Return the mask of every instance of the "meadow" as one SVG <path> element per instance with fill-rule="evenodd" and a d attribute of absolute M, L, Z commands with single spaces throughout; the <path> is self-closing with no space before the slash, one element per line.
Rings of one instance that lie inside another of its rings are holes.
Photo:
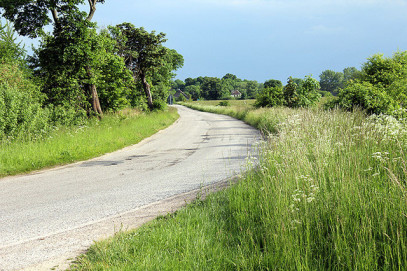
<path fill-rule="evenodd" d="M 40 137 L 30 140 L 4 140 L 0 142 L 0 177 L 3 177 L 66 164 L 89 159 L 108 153 L 139 142 L 173 123 L 179 116 L 175 108 L 169 108 L 168 110 L 149 113 L 142 113 L 139 111 L 131 109 L 123 110 L 117 113 L 106 114 L 102 120 L 96 118 L 90 119 L 80 126 L 62 126 L 54 127 L 51 131 Z"/>
<path fill-rule="evenodd" d="M 407 202 L 406 179 L 407 171 L 406 158 L 407 136 L 406 123 L 388 116 L 366 116 L 362 111 L 346 112 L 338 110 L 326 111 L 319 109 L 292 109 L 281 107 L 265 109 L 255 109 L 243 101 L 229 106 L 206 105 L 202 102 L 185 104 L 197 109 L 226 114 L 239 118 L 262 130 L 265 138 L 265 143 L 259 146 L 259 157 L 248 158 L 246 172 L 239 182 L 222 191 L 210 195 L 205 199 L 197 198 L 194 203 L 174 213 L 159 218 L 139 229 L 128 232 L 120 232 L 110 239 L 96 243 L 71 266 L 71 270 L 407 270 Z"/>

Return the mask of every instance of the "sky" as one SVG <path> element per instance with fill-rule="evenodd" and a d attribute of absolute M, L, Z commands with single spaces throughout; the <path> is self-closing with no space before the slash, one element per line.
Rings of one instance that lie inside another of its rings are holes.
<path fill-rule="evenodd" d="M 366 59 L 376 53 L 382 53 L 386 56 L 390 56 L 398 50 L 403 51 L 407 50 L 407 0 L 147 0 L 106 0 L 105 4 L 98 4 L 96 13 L 93 20 L 101 27 L 129 22 L 138 27 L 143 27 L 149 31 L 163 32 L 167 34 L 166 47 L 177 50 L 184 58 L 184 67 L 177 71 L 177 79 L 194 78 L 200 76 L 222 77 L 229 72 L 242 79 L 255 80 L 263 82 L 269 79 L 277 79 L 285 83 L 289 76 L 300 78 L 310 75 L 318 79 L 321 72 L 327 69 L 341 71 L 345 68 L 353 66 L 359 69 Z"/>

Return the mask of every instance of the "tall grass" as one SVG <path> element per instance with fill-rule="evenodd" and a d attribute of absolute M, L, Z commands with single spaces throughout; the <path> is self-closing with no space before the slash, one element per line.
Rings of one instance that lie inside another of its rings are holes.
<path fill-rule="evenodd" d="M 127 233 L 119 233 L 112 239 L 96 244 L 71 267 L 75 270 L 407 270 L 407 208 L 406 179 L 407 175 L 406 156 L 407 137 L 406 124 L 386 116 L 367 117 L 361 112 L 349 113 L 335 111 L 277 108 L 276 109 L 248 110 L 245 121 L 267 124 L 264 129 L 267 139 L 266 144 L 260 148 L 260 155 L 254 168 L 254 158 L 248 160 L 248 170 L 243 179 L 226 190 L 212 195 L 204 201 L 200 200 L 173 215 L 163 217 L 138 230 Z"/>
<path fill-rule="evenodd" d="M 0 177 L 21 173 L 53 166 L 66 164 L 99 156 L 105 153 L 111 152 L 132 144 L 135 144 L 147 137 L 168 126 L 178 118 L 178 114 L 175 108 L 170 108 L 168 111 L 145 114 L 138 113 L 135 111 L 130 111 L 107 115 L 100 121 L 96 119 L 88 121 L 86 125 L 55 128 L 53 132 L 42 138 L 35 140 L 17 140 L 0 142 Z"/>

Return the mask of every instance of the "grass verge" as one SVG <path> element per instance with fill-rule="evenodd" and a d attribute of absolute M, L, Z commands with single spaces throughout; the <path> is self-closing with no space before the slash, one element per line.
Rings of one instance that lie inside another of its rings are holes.
<path fill-rule="evenodd" d="M 171 124 L 178 118 L 178 114 L 175 108 L 170 108 L 166 111 L 145 114 L 137 113 L 133 111 L 122 112 L 119 114 L 106 115 L 101 121 L 94 119 L 82 126 L 66 127 L 57 128 L 44 138 L 33 141 L 25 141 L 5 142 L 1 143 L 0 154 L 0 177 L 22 173 L 54 166 L 61 165 L 92 158 L 108 153 L 139 142 Z"/>
<path fill-rule="evenodd" d="M 276 108 L 259 110 L 247 109 L 244 119 L 249 122 L 265 124 L 264 131 L 268 131 L 267 143 L 262 149 L 256 169 L 248 163 L 248 171 L 242 180 L 228 189 L 211 195 L 204 201 L 198 199 L 191 205 L 173 214 L 162 217 L 135 231 L 117 233 L 112 239 L 97 243 L 70 268 L 74 270 L 405 270 L 407 266 L 407 159 L 405 151 L 407 144 L 406 124 L 387 116 L 366 117 L 362 112 L 348 113 L 337 111 Z"/>

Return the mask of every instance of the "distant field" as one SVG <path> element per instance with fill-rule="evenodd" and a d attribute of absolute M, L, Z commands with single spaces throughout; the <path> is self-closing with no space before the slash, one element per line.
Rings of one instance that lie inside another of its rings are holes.
<path fill-rule="evenodd" d="M 256 101 L 255 99 L 252 99 L 248 100 L 226 100 L 229 104 L 229 105 L 235 109 L 244 109 L 242 108 L 249 109 L 253 109 L 253 107 Z M 201 101 L 185 102 L 188 104 L 195 106 L 219 106 L 220 101 L 221 102 L 225 100 L 203 100 L 205 101 Z M 318 108 L 323 108 L 325 103 L 335 98 L 336 97 L 322 97 L 317 105 Z"/>
<path fill-rule="evenodd" d="M 227 102 L 229 102 L 231 106 L 253 106 L 256 100 L 255 99 L 252 99 L 248 100 L 227 100 Z M 209 100 L 207 101 L 197 101 L 191 102 L 192 104 L 208 106 L 215 106 L 219 105 L 220 102 L 224 100 Z"/>

